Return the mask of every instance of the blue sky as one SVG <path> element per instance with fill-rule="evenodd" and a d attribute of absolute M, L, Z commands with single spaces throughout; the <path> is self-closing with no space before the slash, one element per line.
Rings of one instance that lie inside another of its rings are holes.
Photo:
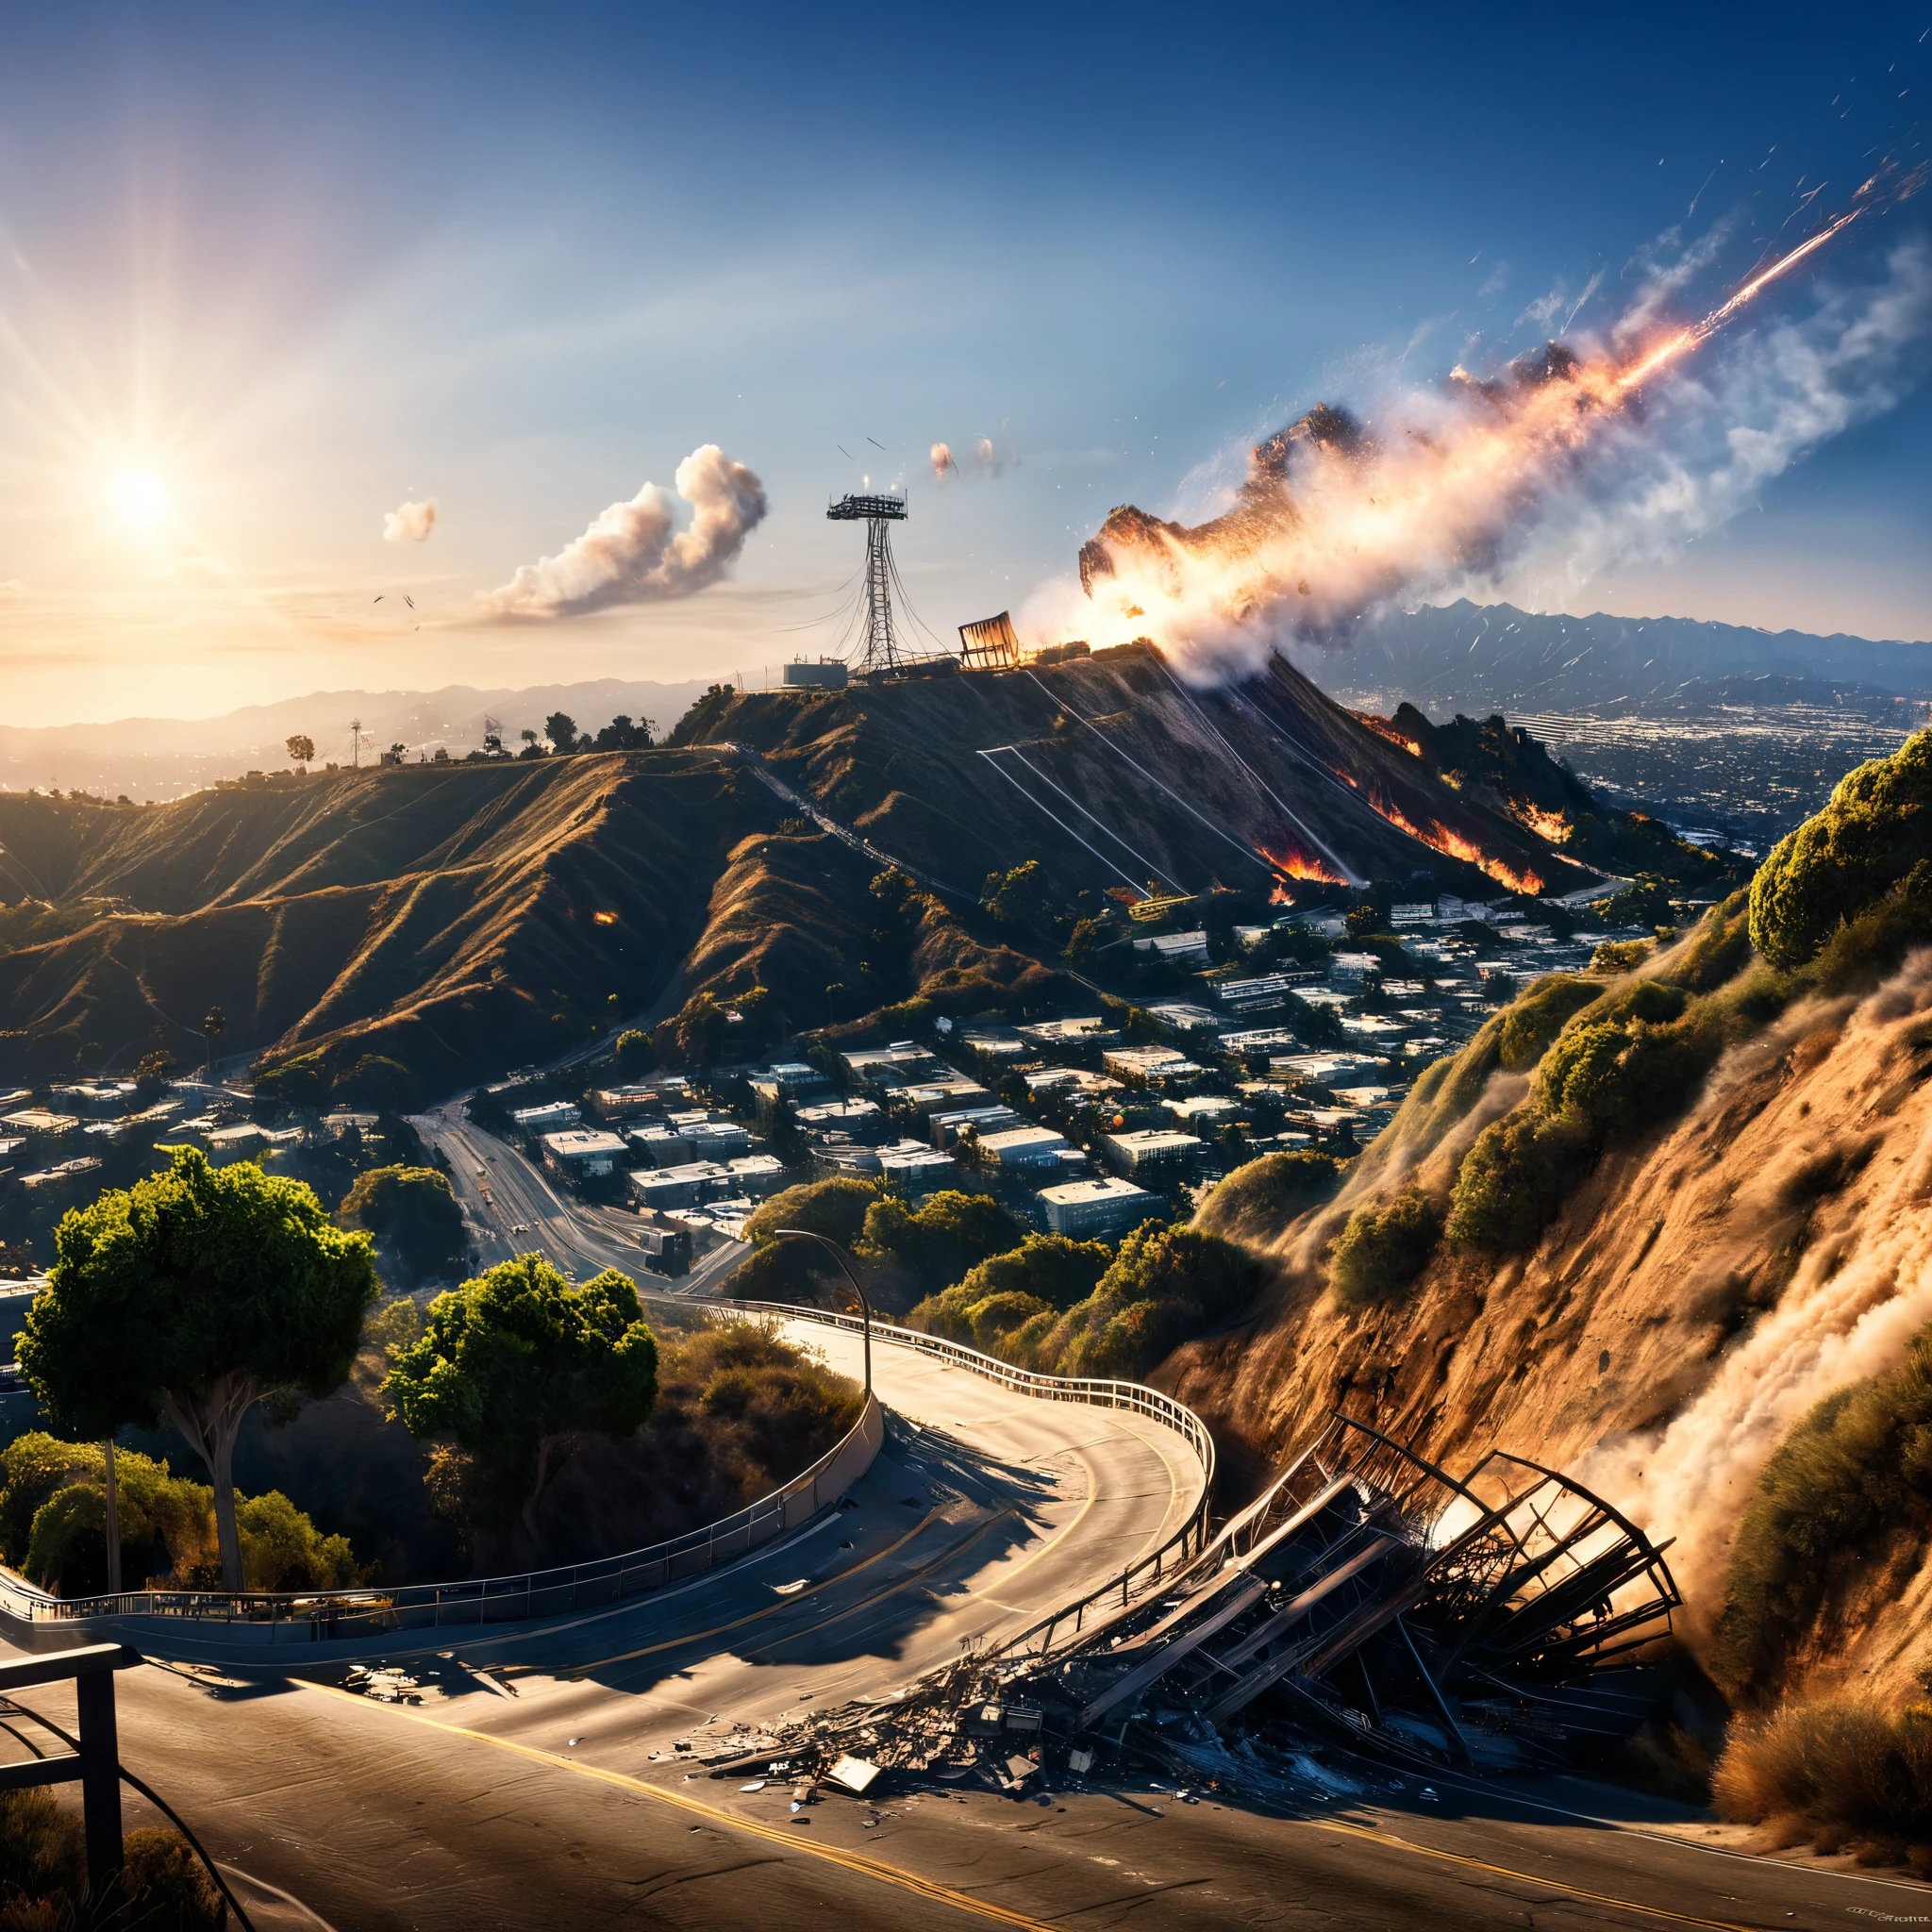
<path fill-rule="evenodd" d="M 1167 512 L 1210 508 L 1231 452 L 1321 399 L 1350 400 L 1533 345 L 1537 298 L 1605 278 L 1574 326 L 1607 325 L 1629 292 L 1632 256 L 1675 224 L 1689 240 L 1728 217 L 1733 235 L 1695 294 L 1721 294 L 1821 178 L 1820 213 L 1856 187 L 1875 149 L 1916 158 L 1932 7 L 1548 9 L 573 8 L 79 6 L 13 19 L 0 96 L 0 615 L 16 722 L 205 710 L 314 688 L 733 674 L 828 641 L 795 627 L 836 603 L 855 533 L 823 521 L 828 491 L 904 477 L 913 493 L 899 555 L 914 601 L 936 632 L 1025 598 L 1119 501 Z M 1912 369 L 1897 405 L 1822 443 L 1728 525 L 1668 559 L 1620 560 L 1545 602 L 1932 638 L 1932 406 Z M 693 595 L 513 625 L 481 622 L 476 600 L 708 441 L 758 474 L 771 506 L 725 579 Z M 1927 227 L 1932 193 L 1856 229 L 1774 301 L 1802 312 L 1824 278 L 1866 275 Z M 934 488 L 926 449 L 988 437 L 1018 462 Z M 383 542 L 384 512 L 432 496 L 440 517 L 422 545 Z M 163 525 L 126 516 L 127 474 L 158 477 Z"/>

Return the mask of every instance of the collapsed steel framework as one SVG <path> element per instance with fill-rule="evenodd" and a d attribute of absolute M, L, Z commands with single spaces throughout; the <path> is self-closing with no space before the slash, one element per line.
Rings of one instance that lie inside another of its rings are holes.
<path fill-rule="evenodd" d="M 1225 1726 L 1271 1692 L 1290 1715 L 1409 1761 L 1487 1763 L 1557 1757 L 1576 1740 L 1625 1736 L 1648 1716 L 1649 1700 L 1625 1668 L 1668 1630 L 1680 1598 L 1660 1548 L 1611 1506 L 1565 1475 L 1495 1450 L 1459 1479 L 1366 1424 L 1340 1413 L 1274 1483 L 1156 1593 L 1070 1607 L 1008 1645 L 1002 1658 L 1041 1703 L 1059 1706 L 1071 1734 L 1100 1732 L 1141 1713 L 1151 1698 Z"/>

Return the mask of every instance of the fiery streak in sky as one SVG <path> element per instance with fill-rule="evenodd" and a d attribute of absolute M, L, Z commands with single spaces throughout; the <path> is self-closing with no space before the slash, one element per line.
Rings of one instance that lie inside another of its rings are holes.
<path fill-rule="evenodd" d="M 1083 595 L 1055 586 L 1028 604 L 1024 619 L 1044 642 L 1075 637 L 1108 644 L 1144 636 L 1166 648 L 1174 666 L 1199 682 L 1257 662 L 1258 654 L 1282 636 L 1336 637 L 1382 599 L 1491 577 L 1554 493 L 1614 438 L 1626 443 L 1655 434 L 1658 405 L 1646 406 L 1644 387 L 1670 373 L 1862 215 L 1916 191 L 1923 170 L 1902 180 L 1874 176 L 1843 213 L 1759 270 L 1701 320 L 1652 335 L 1637 348 L 1581 358 L 1557 342 L 1488 382 L 1457 370 L 1441 392 L 1414 396 L 1369 425 L 1324 406 L 1255 450 L 1249 475 L 1228 513 L 1191 529 L 1125 507 L 1115 510 L 1081 554 Z"/>

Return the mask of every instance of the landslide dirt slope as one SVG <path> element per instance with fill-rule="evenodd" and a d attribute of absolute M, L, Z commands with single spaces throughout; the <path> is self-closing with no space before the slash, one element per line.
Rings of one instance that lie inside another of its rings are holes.
<path fill-rule="evenodd" d="M 1218 884 L 1246 889 L 1287 875 L 1407 881 L 1423 873 L 1448 889 L 1495 896 L 1499 883 L 1538 881 L 1560 892 L 1591 880 L 1533 832 L 1449 785 L 1403 743 L 1336 705 L 1283 661 L 1241 686 L 1195 692 L 1179 684 L 1152 647 L 1128 647 L 1039 670 L 978 673 L 817 695 L 792 691 L 741 694 L 701 719 L 699 741 L 737 741 L 757 748 L 787 781 L 895 856 L 971 895 L 988 872 L 1038 857 L 1060 895 L 1119 884 L 1144 887 L 1151 874 L 1192 893 Z"/>
<path fill-rule="evenodd" d="M 1674 1545 L 1670 1559 L 1688 1598 L 1687 1630 L 1697 1644 L 1708 1638 L 1738 1519 L 1769 1456 L 1821 1398 L 1897 1365 L 1908 1340 L 1932 1315 L 1932 958 L 1921 953 L 1875 991 L 1799 1005 L 1720 1060 L 1682 1116 L 1604 1156 L 1531 1252 L 1497 1260 L 1441 1244 L 1419 1278 L 1382 1306 L 1345 1308 L 1326 1283 L 1325 1250 L 1353 1209 L 1407 1184 L 1445 1191 L 1476 1131 L 1522 1100 L 1533 1074 L 1497 1072 L 1410 1100 L 1328 1208 L 1287 1223 L 1251 1215 L 1225 1228 L 1273 1258 L 1279 1274 L 1265 1302 L 1240 1329 L 1180 1349 L 1157 1378 L 1204 1413 L 1249 1471 L 1273 1466 L 1337 1407 L 1363 1417 L 1457 1469 L 1494 1445 L 1573 1472 Z M 1868 1687 L 1905 1686 L 1932 1660 L 1932 1577 L 1919 1547 L 1890 1555 L 1889 1583 L 1853 1574 L 1812 1670 Z M 1460 1058 L 1479 1065 L 1481 1038 Z"/>
<path fill-rule="evenodd" d="M 321 777 L 287 791 L 223 791 L 144 810 L 63 808 L 47 800 L 0 799 L 0 843 L 20 850 L 57 895 L 110 895 L 135 909 L 109 913 L 66 939 L 0 956 L 0 1077 L 38 1077 L 126 1058 L 157 1042 L 192 1057 L 209 1004 L 225 1009 L 225 1053 L 309 1049 L 393 1058 L 437 1089 L 585 1036 L 616 992 L 625 1012 L 645 1005 L 670 978 L 704 926 L 705 890 L 740 841 L 772 821 L 771 796 L 713 755 L 658 752 L 475 766 L 415 767 Z"/>

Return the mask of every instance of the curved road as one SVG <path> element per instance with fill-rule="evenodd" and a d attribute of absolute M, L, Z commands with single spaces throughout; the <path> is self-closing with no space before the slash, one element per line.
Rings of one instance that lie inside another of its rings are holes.
<path fill-rule="evenodd" d="M 463 1637 L 412 1664 L 424 1682 L 420 1707 L 381 1707 L 323 1681 L 228 1677 L 155 1667 L 119 1677 L 122 1758 L 182 1809 L 218 1858 L 303 1901 L 339 1932 L 368 1928 L 836 1927 L 844 1932 L 971 1926 L 1211 1928 L 1233 1924 L 1353 1927 L 1817 1927 L 1932 1922 L 1932 1892 L 1901 1876 L 1737 1857 L 1735 1838 L 1678 1808 L 1573 1781 L 1516 1791 L 1364 1772 L 1324 1802 L 1311 1790 L 1294 1813 L 1174 1798 L 1167 1782 L 1116 1773 L 1083 1788 L 1013 1797 L 933 1781 L 866 1804 L 835 1796 L 793 1813 L 786 1783 L 707 1779 L 678 1743 L 705 1754 L 760 1723 L 891 1690 L 975 1641 L 1014 1629 L 1153 1547 L 1191 1509 L 1199 1471 L 1179 1438 L 1138 1416 L 1034 1401 L 903 1347 L 879 1345 L 874 1382 L 902 1422 L 846 1508 L 733 1568 L 534 1639 Z M 625 1261 L 623 1222 L 566 1204 L 502 1143 L 443 1123 L 450 1151 L 485 1169 L 497 1211 L 482 1227 L 507 1250 L 513 1221 L 572 1272 Z M 799 1324 L 839 1367 L 857 1369 L 856 1337 Z M 27 1699 L 61 1720 L 72 1699 L 52 1689 Z"/>

